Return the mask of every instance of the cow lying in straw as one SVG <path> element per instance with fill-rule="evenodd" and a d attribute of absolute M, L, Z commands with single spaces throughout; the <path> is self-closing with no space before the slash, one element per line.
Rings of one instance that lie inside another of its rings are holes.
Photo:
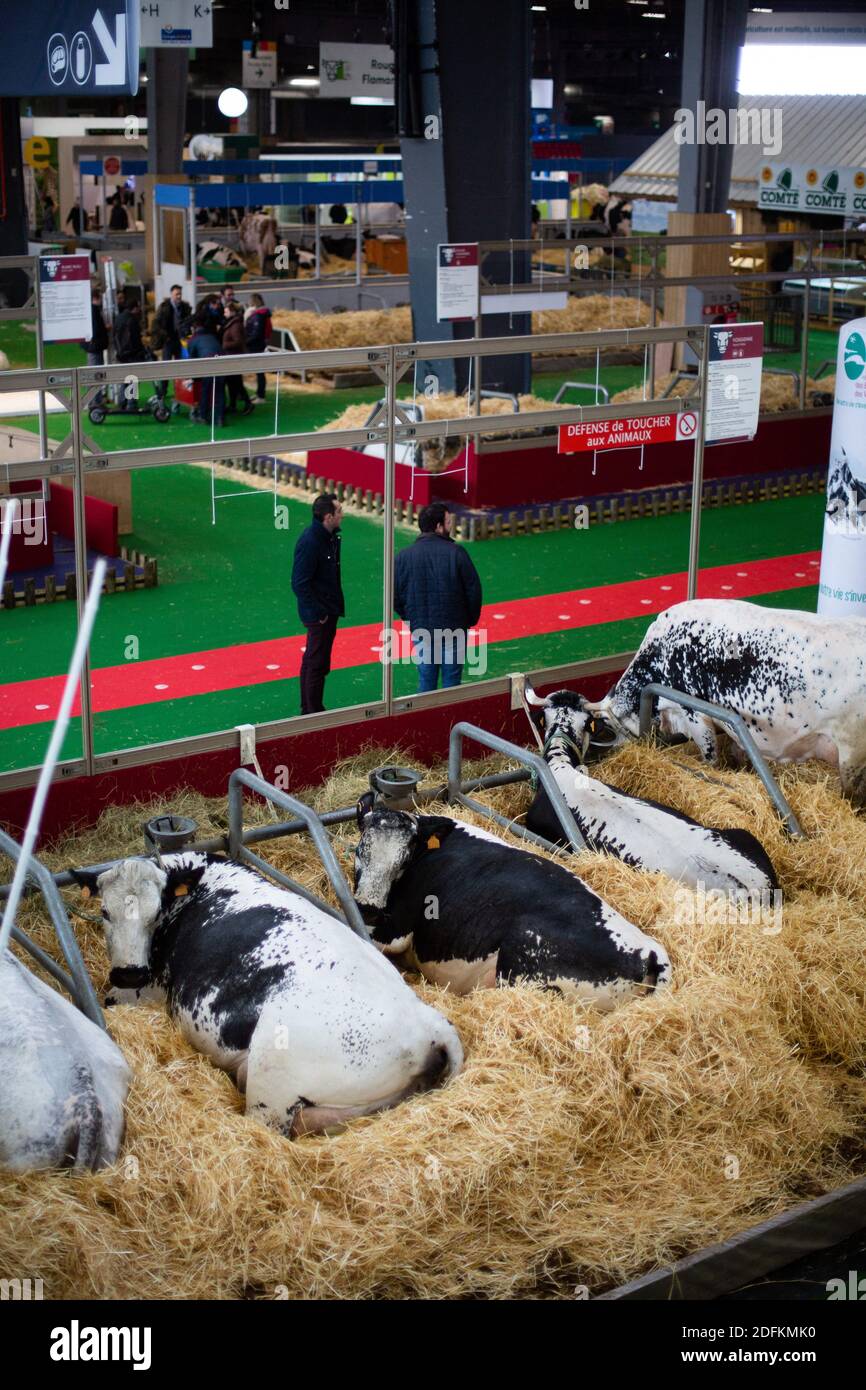
<path fill-rule="evenodd" d="M 315 1131 L 392 1106 L 447 1079 L 462 1066 L 462 1048 L 454 1027 L 439 1013 L 422 1002 L 381 955 L 339 921 L 299 895 L 266 882 L 256 871 L 212 855 L 187 852 L 165 856 L 161 867 L 146 858 L 127 859 L 98 876 L 88 871 L 72 871 L 78 884 L 101 896 L 112 987 L 107 1003 L 162 1000 L 190 1043 L 233 1077 L 246 1099 L 246 1112 L 289 1135 Z"/>
<path fill-rule="evenodd" d="M 534 853 L 517 848 L 483 829 L 442 816 L 415 815 L 374 806 L 373 793 L 365 793 L 358 804 L 358 823 L 362 833 L 355 855 L 355 897 L 378 945 L 387 955 L 409 953 L 425 977 L 460 993 L 521 977 L 563 986 L 607 1009 L 645 986 L 666 985 L 670 980 L 670 961 L 663 947 L 619 914 L 570 871 Z"/>
<path fill-rule="evenodd" d="M 607 853 L 643 870 L 663 872 L 681 883 L 706 889 L 764 891 L 779 886 L 774 867 L 759 840 L 745 829 L 714 830 L 661 803 L 634 797 L 589 776 L 582 765 L 594 722 L 577 694 L 563 689 L 542 700 L 527 689 L 526 700 L 536 707 L 544 736 L 543 755 L 589 849 Z M 526 828 L 554 843 L 566 843 L 546 792 L 540 788 L 527 814 Z"/>
<path fill-rule="evenodd" d="M 102 1168 L 116 1160 L 124 1133 L 124 1107 L 131 1074 L 121 1053 L 109 1036 L 52 988 L 40 981 L 7 950 L 0 959 L 0 1164 L 15 1170 L 69 1167 L 77 1171 Z"/>

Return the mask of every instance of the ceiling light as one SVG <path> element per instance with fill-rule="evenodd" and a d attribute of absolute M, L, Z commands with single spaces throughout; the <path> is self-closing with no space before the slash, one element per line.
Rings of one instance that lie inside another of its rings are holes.
<path fill-rule="evenodd" d="M 220 92 L 218 99 L 218 108 L 223 115 L 230 118 L 236 118 L 241 116 L 246 112 L 248 105 L 248 99 L 245 93 L 236 87 L 229 87 Z"/>
<path fill-rule="evenodd" d="M 393 106 L 394 102 L 393 98 L 377 97 L 362 97 L 356 96 L 350 98 L 350 104 L 354 106 Z"/>
<path fill-rule="evenodd" d="M 317 77 L 311 77 L 301 76 L 289 79 L 289 86 L 296 88 L 306 88 L 313 89 L 320 87 L 320 79 Z"/>

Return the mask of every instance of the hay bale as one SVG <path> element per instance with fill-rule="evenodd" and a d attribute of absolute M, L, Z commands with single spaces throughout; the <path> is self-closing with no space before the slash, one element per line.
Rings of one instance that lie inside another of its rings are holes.
<path fill-rule="evenodd" d="M 785 411 L 799 409 L 799 396 L 792 377 L 778 376 L 764 372 L 762 376 L 760 408 L 762 413 L 780 413 Z M 835 377 L 825 377 L 818 381 L 807 377 L 806 400 L 807 409 L 813 407 L 815 403 L 812 398 L 815 393 L 832 393 L 835 388 Z M 611 403 L 624 403 L 644 400 L 644 387 L 640 384 L 617 392 L 611 399 Z M 694 389 L 695 380 L 682 379 L 671 391 L 669 399 L 686 396 Z M 659 398 L 674 380 L 674 372 L 655 377 L 655 399 Z"/>
<path fill-rule="evenodd" d="M 411 309 L 406 305 L 395 309 L 351 311 L 337 314 L 320 314 L 310 311 L 275 310 L 271 316 L 275 327 L 288 328 L 293 331 L 302 350 L 334 349 L 345 347 L 381 346 L 412 341 Z"/>
<path fill-rule="evenodd" d="M 449 1015 L 463 1037 L 467 1067 L 447 1088 L 418 1097 L 386 1114 L 356 1120 L 340 1135 L 289 1142 L 242 1115 L 242 1103 L 230 1080 L 189 1047 L 160 1009 L 111 1009 L 108 1024 L 134 1070 L 123 1155 L 114 1168 L 72 1180 L 65 1174 L 5 1175 L 0 1183 L 0 1264 L 43 1277 L 46 1297 L 276 1297 L 281 1285 L 294 1297 L 506 1297 L 573 1294 L 576 1284 L 600 1290 L 741 1229 L 862 1171 L 866 1086 L 862 1078 L 866 944 L 866 888 L 861 875 L 866 825 L 840 797 L 827 769 L 787 769 L 783 788 L 814 841 L 787 841 L 757 779 L 745 772 L 712 772 L 713 783 L 694 776 L 698 762 L 684 752 L 630 746 L 600 766 L 604 779 L 720 825 L 749 824 L 777 863 L 786 897 L 780 935 L 674 921 L 671 882 L 599 855 L 557 856 L 672 952 L 675 986 L 610 1014 L 527 985 L 460 997 L 413 979 L 417 993 Z M 157 803 L 108 810 L 96 826 L 52 848 L 45 857 L 53 868 L 141 851 L 141 821 L 166 806 Z M 406 748 L 372 748 L 340 764 L 307 798 L 321 810 L 353 804 L 376 764 L 414 761 Z M 320 892 L 322 868 L 304 838 L 294 837 L 260 846 L 271 861 Z M 225 803 L 191 794 L 172 797 L 171 810 L 197 818 L 204 836 L 226 830 Z M 105 988 L 107 968 L 100 923 L 77 922 L 79 941 L 98 988 Z M 478 794 L 506 815 L 523 815 L 531 793 L 522 783 Z M 32 897 L 22 908 L 21 926 L 50 948 L 44 915 Z M 357 831 L 349 823 L 334 838 L 346 868 Z M 248 800 L 247 825 L 267 822 L 264 803 Z M 492 759 L 465 767 L 468 776 L 506 766 Z M 424 776 L 427 784 L 445 780 L 441 763 Z"/>
<path fill-rule="evenodd" d="M 571 295 L 565 309 L 536 311 L 532 316 L 532 333 L 588 332 L 649 326 L 651 314 L 649 306 L 639 299 L 619 294 L 595 294 L 591 295 Z"/>

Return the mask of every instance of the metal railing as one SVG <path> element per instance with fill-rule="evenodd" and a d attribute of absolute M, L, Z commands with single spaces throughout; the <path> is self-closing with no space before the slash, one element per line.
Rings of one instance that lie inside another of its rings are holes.
<path fill-rule="evenodd" d="M 280 432 L 276 413 L 271 433 L 244 440 L 219 438 L 213 428 L 210 440 L 110 451 L 89 436 L 82 415 L 99 390 L 124 380 L 131 370 L 128 364 L 35 372 L 7 372 L 0 375 L 0 393 L 22 387 L 57 393 L 69 413 L 71 427 L 49 456 L 4 467 L 4 479 L 56 478 L 71 486 L 75 500 L 75 578 L 79 606 L 85 601 L 88 563 L 84 542 L 84 499 L 90 478 L 184 463 L 216 463 L 251 453 L 273 455 L 289 450 L 310 450 L 310 470 L 316 469 L 314 450 L 379 444 L 383 451 L 382 628 L 389 631 L 392 623 L 395 479 L 399 447 L 438 438 L 497 438 L 517 431 L 552 432 L 558 425 L 604 420 L 629 420 L 699 408 L 706 381 L 707 330 L 702 327 L 662 327 L 588 333 L 529 335 L 519 338 L 442 341 L 381 347 L 309 351 L 291 355 L 291 365 L 310 371 L 364 366 L 384 383 L 384 407 L 366 427 L 333 431 Z M 466 411 L 449 420 L 413 420 L 398 400 L 397 389 L 419 361 L 475 359 L 541 350 L 598 351 L 625 344 L 643 350 L 665 341 L 688 345 L 700 361 L 693 393 L 673 401 L 650 400 L 626 403 L 568 404 L 541 410 L 479 416 L 467 401 Z M 293 716 L 258 723 L 254 735 L 262 742 L 443 705 L 457 709 L 463 701 L 508 693 L 508 676 L 475 679 L 455 689 L 403 696 L 394 691 L 393 664 L 383 661 L 380 688 L 353 705 L 315 715 Z M 180 738 L 123 747 L 96 747 L 89 662 L 81 680 L 81 753 L 58 766 L 59 780 L 240 747 L 237 725 Z M 279 355 L 267 353 L 239 357 L 134 364 L 139 385 L 165 380 L 204 379 L 263 371 L 280 376 Z M 688 596 L 697 591 L 704 447 L 702 414 L 694 445 L 688 572 Z M 624 669 L 633 654 L 629 652 L 533 671 L 535 683 L 572 682 Z M 0 792 L 34 784 L 39 769 L 28 765 L 0 774 Z M 0 612 L 0 621 L 15 622 L 14 615 Z"/>
<path fill-rule="evenodd" d="M 768 793 L 782 820 L 788 834 L 793 838 L 805 838 L 794 813 L 778 785 L 740 714 L 726 707 L 684 693 L 658 683 L 650 683 L 641 690 L 639 712 L 639 734 L 642 738 L 648 735 L 651 727 L 653 700 L 660 698 L 702 715 L 728 728 L 748 758 Z"/>

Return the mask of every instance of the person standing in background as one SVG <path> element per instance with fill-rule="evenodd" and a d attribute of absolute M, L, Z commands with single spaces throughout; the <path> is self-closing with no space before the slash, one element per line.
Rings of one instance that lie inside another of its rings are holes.
<path fill-rule="evenodd" d="M 64 227 L 71 225 L 75 237 L 80 236 L 84 225 L 84 217 L 81 207 L 79 198 L 76 198 L 74 205 L 70 210 L 64 223 Z"/>
<path fill-rule="evenodd" d="M 295 546 L 292 576 L 292 588 L 298 602 L 299 618 L 307 630 L 307 640 L 300 671 L 301 715 L 324 711 L 323 696 L 325 679 L 330 670 L 330 660 L 338 621 L 345 613 L 345 603 L 341 583 L 340 530 L 342 507 L 334 494 L 324 493 L 315 498 L 312 524 L 303 531 Z"/>
<path fill-rule="evenodd" d="M 418 521 L 421 534 L 415 542 L 396 556 L 395 567 L 394 607 L 399 616 L 409 623 L 419 678 L 419 694 L 436 689 L 441 668 L 443 689 L 461 684 L 468 641 L 468 630 L 478 622 L 482 605 L 481 581 L 467 550 L 452 540 L 453 515 L 442 502 L 433 502 L 421 510 Z"/>
<path fill-rule="evenodd" d="M 109 334 L 102 310 L 102 291 L 94 285 L 91 295 L 92 322 L 90 339 L 82 341 L 81 345 L 87 356 L 87 366 L 104 366 L 105 352 L 109 343 Z M 100 404 L 105 394 L 100 389 L 94 399 L 94 404 Z"/>
<path fill-rule="evenodd" d="M 239 355 L 246 351 L 244 327 L 244 313 L 242 305 L 236 301 L 231 301 L 226 310 L 227 317 L 222 336 L 222 350 L 225 355 Z M 242 400 L 240 414 L 249 414 L 254 408 L 245 386 L 241 373 L 225 378 L 229 401 L 227 410 L 234 411 L 238 408 L 238 399 Z"/>
<path fill-rule="evenodd" d="M 209 312 L 207 302 L 202 302 L 196 311 L 194 321 L 194 331 L 188 345 L 188 356 L 192 359 L 197 359 L 220 356 L 222 352 L 220 340 L 214 329 L 214 315 Z M 190 420 L 221 427 L 224 419 L 225 394 L 223 377 L 202 378 L 200 399 L 198 409 L 191 412 Z"/>
<path fill-rule="evenodd" d="M 272 335 L 271 314 L 260 294 L 254 292 L 250 298 L 250 305 L 246 312 L 245 323 L 246 351 L 250 353 L 264 353 Z M 253 399 L 253 404 L 265 403 L 266 379 L 265 373 L 257 373 L 256 395 Z"/>

